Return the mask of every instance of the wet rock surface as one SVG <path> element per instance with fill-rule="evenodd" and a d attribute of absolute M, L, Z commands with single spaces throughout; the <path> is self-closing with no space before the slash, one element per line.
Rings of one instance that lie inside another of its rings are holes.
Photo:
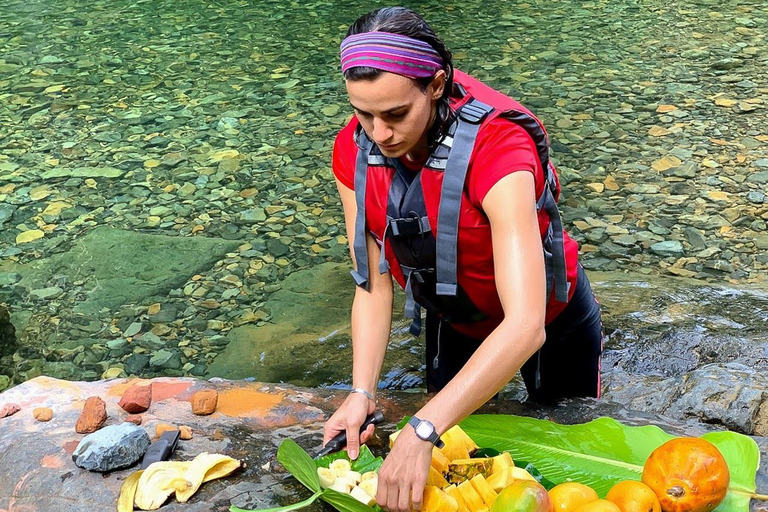
<path fill-rule="evenodd" d="M 140 428 L 151 434 L 157 424 L 179 422 L 190 426 L 195 435 L 190 440 L 180 441 L 172 460 L 190 460 L 203 451 L 221 453 L 246 461 L 246 468 L 225 479 L 205 483 L 186 505 L 170 501 L 163 509 L 171 511 L 226 511 L 231 504 L 247 508 L 271 507 L 291 504 L 309 496 L 308 492 L 293 480 L 283 481 L 284 471 L 275 459 L 276 450 L 283 439 L 292 438 L 309 451 L 319 446 L 322 439 L 322 423 L 344 399 L 346 392 L 241 381 L 160 378 L 152 380 L 154 403 L 143 416 L 144 422 Z M 136 467 L 100 474 L 77 468 L 70 456 L 84 436 L 76 434 L 72 428 L 85 397 L 94 395 L 105 396 L 109 416 L 108 425 L 119 425 L 128 414 L 118 406 L 119 397 L 135 380 L 120 379 L 108 382 L 69 382 L 39 377 L 0 394 L 0 401 L 14 400 L 23 408 L 20 413 L 2 420 L 4 429 L 0 429 L 0 446 L 14 446 L 0 451 L 0 465 L 8 470 L 0 482 L 0 509 L 57 510 L 64 512 L 113 509 L 122 482 Z M 513 414 L 549 419 L 564 424 L 580 423 L 602 416 L 611 416 L 629 425 L 656 424 L 671 433 L 681 435 L 699 435 L 717 427 L 691 418 L 679 418 L 635 410 L 610 400 L 568 400 L 557 406 L 544 407 L 518 400 L 508 391 L 479 412 Z M 422 393 L 382 391 L 378 404 L 389 422 L 379 427 L 373 450 L 383 453 L 387 434 L 394 431 L 397 421 L 418 408 L 428 398 Z M 213 415 L 202 417 L 193 415 L 189 402 L 199 389 L 216 389 L 220 394 L 219 407 Z M 754 437 L 763 457 L 757 480 L 758 491 L 768 488 L 768 441 L 763 437 Z M 34 420 L 30 410 L 43 402 L 57 413 L 49 423 L 39 423 Z M 753 502 L 753 512 L 759 511 L 758 502 Z M 318 506 L 308 510 L 323 510 Z"/>

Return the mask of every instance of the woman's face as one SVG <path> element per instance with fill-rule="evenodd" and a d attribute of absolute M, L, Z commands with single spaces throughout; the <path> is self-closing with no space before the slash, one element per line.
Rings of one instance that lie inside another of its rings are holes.
<path fill-rule="evenodd" d="M 427 90 L 422 90 L 414 80 L 392 73 L 384 72 L 374 80 L 345 81 L 349 98 L 359 122 L 366 133 L 380 148 L 385 157 L 396 158 L 405 155 L 415 156 L 427 150 L 426 135 L 434 117 L 435 106 L 442 93 L 445 74 L 440 70 Z"/>

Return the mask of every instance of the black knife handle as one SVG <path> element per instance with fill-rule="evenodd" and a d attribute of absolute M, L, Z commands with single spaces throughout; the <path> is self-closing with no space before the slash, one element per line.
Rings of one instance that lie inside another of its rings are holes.
<path fill-rule="evenodd" d="M 337 451 L 342 449 L 346 445 L 347 439 L 346 430 L 338 434 L 325 445 L 324 444 L 325 449 L 331 449 L 331 451 Z M 369 425 L 376 425 L 382 423 L 384 420 L 384 415 L 379 411 L 374 411 L 373 413 L 367 416 L 364 422 L 360 427 L 359 431 L 361 433 L 366 430 Z"/>

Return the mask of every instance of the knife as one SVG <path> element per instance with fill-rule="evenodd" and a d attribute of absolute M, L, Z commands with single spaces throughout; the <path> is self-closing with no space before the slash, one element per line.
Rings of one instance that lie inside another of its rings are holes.
<path fill-rule="evenodd" d="M 168 460 L 175 449 L 180 437 L 180 430 L 170 430 L 162 433 L 159 439 L 150 445 L 143 457 L 141 465 L 141 470 L 145 469 L 154 462 Z"/>
<path fill-rule="evenodd" d="M 346 431 L 342 431 L 333 438 L 317 452 L 313 459 L 321 457 L 340 450 L 346 446 L 347 438 Z M 361 433 L 366 430 L 369 425 L 378 425 L 384 421 L 384 415 L 379 411 L 374 411 L 373 413 L 367 416 L 364 422 L 360 427 L 359 431 Z"/>

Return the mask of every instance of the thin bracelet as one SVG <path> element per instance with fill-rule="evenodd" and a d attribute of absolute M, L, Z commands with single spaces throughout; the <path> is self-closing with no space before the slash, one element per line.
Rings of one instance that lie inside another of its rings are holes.
<path fill-rule="evenodd" d="M 354 393 L 358 393 L 363 395 L 367 397 L 370 400 L 375 402 L 376 400 L 374 395 L 366 390 L 361 388 L 353 388 L 350 390 L 350 394 Z"/>

